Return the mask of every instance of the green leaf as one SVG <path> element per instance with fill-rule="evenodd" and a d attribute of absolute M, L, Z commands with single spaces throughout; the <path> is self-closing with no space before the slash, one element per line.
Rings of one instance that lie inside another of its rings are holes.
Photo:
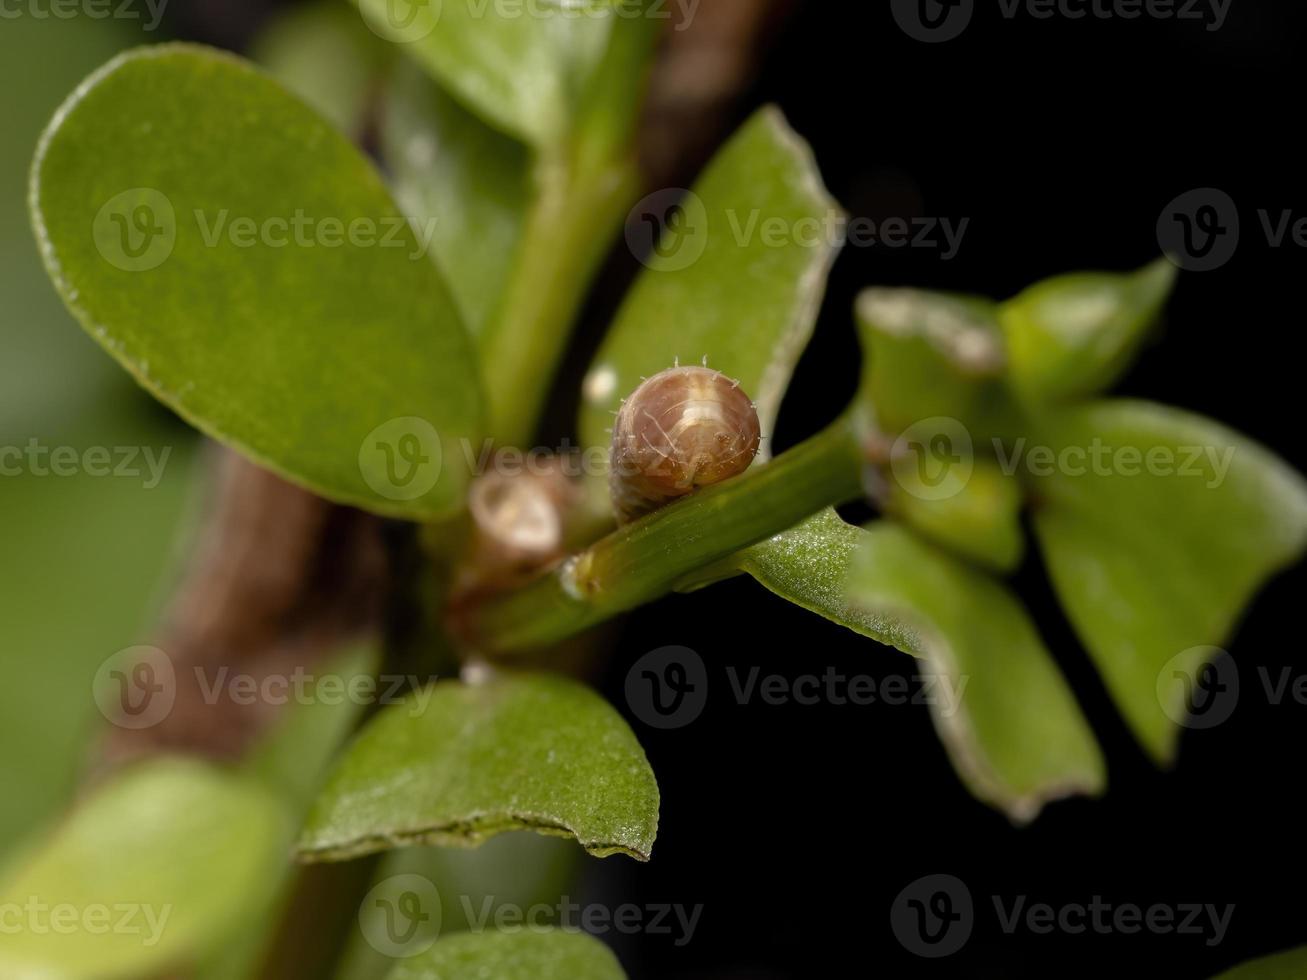
<path fill-rule="evenodd" d="M 663 234 L 660 255 L 634 285 L 585 378 L 580 430 L 585 446 L 608 446 L 613 411 L 644 377 L 671 367 L 675 358 L 694 363 L 706 356 L 710 366 L 737 380 L 757 403 L 764 436 L 771 433 L 779 405 L 794 367 L 811 334 L 836 246 L 823 231 L 842 214 L 823 186 L 809 147 L 791 130 L 778 110 L 769 107 L 759 112 L 722 148 L 681 205 L 685 228 Z M 661 224 L 674 201 L 663 192 L 638 206 L 632 217 Z M 765 229 L 784 228 L 779 244 Z"/>
<path fill-rule="evenodd" d="M 778 596 L 883 644 L 903 649 L 913 641 L 914 633 L 895 618 L 867 608 L 851 599 L 848 588 L 848 576 L 859 547 L 868 539 L 868 532 L 841 519 L 833 509 L 828 508 L 790 529 L 739 553 L 733 559 L 740 570 L 746 572 Z"/>
<path fill-rule="evenodd" d="M 987 300 L 940 294 L 913 289 L 874 288 L 862 291 L 856 303 L 856 317 L 864 353 L 863 376 L 859 396 L 875 429 L 891 438 L 921 423 L 937 419 L 952 420 L 969 430 L 969 437 L 984 438 L 1012 429 L 1014 408 L 1002 380 L 1006 357 L 993 303 Z"/>
<path fill-rule="evenodd" d="M 927 663 L 943 683 L 939 705 L 932 705 L 932 717 L 959 774 L 977 797 L 1004 810 L 1015 821 L 1033 820 L 1045 802 L 1076 793 L 1097 794 L 1105 787 L 1104 761 L 1093 735 L 1070 690 L 1022 606 L 1002 584 L 926 544 L 901 527 L 879 522 L 864 531 L 848 575 L 848 602 L 867 616 L 883 616 L 902 624 L 911 634 L 906 638 L 901 628 L 887 635 L 886 641 Z M 953 702 L 943 694 L 950 690 L 961 693 Z"/>
<path fill-rule="evenodd" d="M 1269 576 L 1299 558 L 1307 544 L 1307 483 L 1273 454 L 1222 425 L 1175 409 L 1136 401 L 1106 401 L 1046 416 L 1040 440 L 1064 461 L 1030 479 L 1037 502 L 1035 526 L 1058 596 L 1127 720 L 1153 757 L 1164 764 L 1173 758 L 1179 731 L 1172 719 L 1184 717 L 1183 690 L 1173 685 L 1173 703 L 1163 705 L 1157 694 L 1161 669 L 1183 654 L 1202 661 L 1202 647 L 1223 645 L 1251 597 Z M 1012 461 L 1029 474 L 1035 458 L 1023 454 Z"/>
<path fill-rule="evenodd" d="M 555 144 L 566 136 L 590 78 L 601 61 L 612 32 L 638 29 L 629 19 L 616 17 L 612 3 L 599 0 L 578 4 L 555 0 L 517 6 L 474 0 L 355 0 L 367 24 L 378 34 L 401 45 L 448 90 L 484 119 L 507 133 L 537 144 Z"/>
<path fill-rule="evenodd" d="M 569 840 L 523 832 L 501 834 L 475 849 L 427 847 L 411 847 L 392 851 L 381 857 L 372 880 L 373 886 L 400 876 L 417 875 L 433 884 L 437 896 L 457 896 L 457 901 L 441 901 L 439 908 L 439 932 L 445 936 L 485 928 L 485 915 L 507 907 L 525 909 L 538 905 L 556 905 L 574 888 L 585 856 Z M 396 961 L 361 928 L 353 931 L 333 977 L 337 980 L 384 980 Z M 373 914 L 386 912 L 374 908 Z"/>
<path fill-rule="evenodd" d="M 1024 534 L 1020 521 L 1022 494 L 1020 483 L 988 458 L 973 458 L 970 454 L 943 462 L 941 469 L 923 446 L 917 446 L 885 468 L 883 511 L 916 530 L 926 538 L 966 558 L 999 571 L 1011 571 L 1018 566 L 1024 552 Z"/>
<path fill-rule="evenodd" d="M 285 819 L 276 800 L 255 784 L 200 762 L 179 758 L 160 758 L 126 769 L 82 803 L 52 837 L 22 859 L 0 890 L 0 907 L 24 909 L 21 931 L 11 931 L 12 914 L 0 936 L 0 973 L 13 980 L 32 978 L 132 978 L 153 975 L 212 949 L 229 934 L 249 898 L 269 872 L 284 860 Z"/>
<path fill-rule="evenodd" d="M 585 933 L 559 930 L 529 930 L 517 932 L 483 932 L 455 934 L 439 940 L 425 953 L 397 964 L 386 980 L 482 980 L 491 976 L 496 980 L 625 980 L 626 976 L 613 953 L 601 942 Z"/>
<path fill-rule="evenodd" d="M 978 798 L 1005 811 L 1015 821 L 1033 820 L 1045 802 L 1074 793 L 1096 794 L 1106 779 L 1099 749 L 1069 690 L 1022 608 L 1002 585 L 941 552 L 892 523 L 876 523 L 865 529 L 850 526 L 829 510 L 741 554 L 740 567 L 777 595 L 872 639 L 918 657 L 931 673 L 931 715 L 960 777 Z"/>
<path fill-rule="evenodd" d="M 475 846 L 496 833 L 524 829 L 574 838 L 597 857 L 620 852 L 647 861 L 656 832 L 659 790 L 637 740 L 619 715 L 589 688 L 557 676 L 509 674 L 473 686 L 444 682 L 382 712 L 364 729 L 340 761 L 311 812 L 299 844 L 302 859 L 333 860 L 416 843 Z"/>
<path fill-rule="evenodd" d="M 278 854 L 289 857 L 299 824 L 324 781 L 329 763 L 354 727 L 364 708 L 339 692 L 351 689 L 356 678 L 373 677 L 381 657 L 370 643 L 347 648 L 327 660 L 321 674 L 316 675 L 304 701 L 286 706 L 273 729 L 266 733 L 241 762 L 240 771 L 261 784 L 278 797 L 293 819 L 288 821 Z M 288 860 L 267 872 L 263 889 L 246 895 L 241 922 L 230 940 L 197 971 L 195 980 L 240 980 L 257 974 L 259 961 L 283 921 L 286 905 L 293 896 L 298 867 Z"/>
<path fill-rule="evenodd" d="M 87 693 L 102 659 L 139 640 L 139 631 L 159 596 L 156 589 L 173 556 L 176 534 L 192 489 L 193 434 L 160 411 L 84 336 L 48 284 L 26 220 L 25 177 L 32 150 L 52 111 L 76 83 L 132 36 L 123 21 L 18 18 L 0 26 L 0 113 L 6 121 L 0 143 L 0 401 L 0 538 L 4 543 L 0 587 L 7 613 L 0 622 L 0 656 L 5 664 L 0 694 L 0 745 L 23 747 L 0 755 L 0 863 L 16 841 L 53 817 L 71 798 L 87 761 L 86 735 L 101 718 Z M 110 470 L 130 451 L 136 454 L 131 476 L 98 475 L 96 454 L 108 453 Z M 57 475 L 50 470 L 50 451 L 75 449 L 77 475 Z M 32 439 L 46 451 L 37 470 L 5 448 L 26 451 Z M 76 596 L 76 615 L 69 615 L 69 596 Z M 153 471 L 145 460 L 146 450 L 157 464 Z"/>
<path fill-rule="evenodd" d="M 177 536 L 196 486 L 193 435 L 174 421 L 143 416 L 153 406 L 128 385 L 125 392 L 104 391 L 85 411 L 95 413 L 75 429 L 29 429 L 21 440 L 0 442 L 26 448 L 29 437 L 48 449 L 74 450 L 80 463 L 108 452 L 110 468 L 122 464 L 129 446 L 137 454 L 138 478 L 98 475 L 84 466 L 73 476 L 56 476 L 46 456 L 44 472 L 0 477 L 0 535 L 5 543 L 5 560 L 0 563 L 0 591 L 8 611 L 0 624 L 0 652 L 5 664 L 4 684 L 0 686 L 0 744 L 26 748 L 0 754 L 0 783 L 5 801 L 0 810 L 0 859 L 12 840 L 51 815 L 71 798 L 86 761 L 88 733 L 103 720 L 89 694 L 98 666 L 114 652 L 139 641 L 141 627 L 157 611 L 159 586 L 172 570 Z M 59 370 L 59 361 L 51 357 L 44 365 L 47 377 Z M 78 334 L 72 322 L 47 324 L 52 330 L 61 327 Z M 76 542 L 75 547 L 52 547 L 52 541 Z M 75 596 L 76 615 L 69 615 L 70 596 Z M 155 466 L 145 464 L 147 451 Z"/>
<path fill-rule="evenodd" d="M 1298 980 L 1307 975 L 1307 947 L 1301 947 L 1277 954 L 1252 960 L 1220 974 L 1215 980 Z"/>
<path fill-rule="evenodd" d="M 382 135 L 383 153 L 392 170 L 397 198 L 415 225 L 432 230 L 432 256 L 447 275 L 470 331 L 479 334 L 505 289 L 513 268 L 531 195 L 530 158 L 525 146 L 491 129 L 438 88 L 415 67 L 401 63 L 387 91 Z"/>
<path fill-rule="evenodd" d="M 283 797 L 289 810 L 300 815 L 311 805 L 327 774 L 328 765 L 356 724 L 364 709 L 360 704 L 338 692 L 353 690 L 356 682 L 375 675 L 382 657 L 372 642 L 344 648 L 326 662 L 321 675 L 316 676 L 302 703 L 292 703 L 285 708 L 275 726 L 265 735 L 242 762 L 243 771 Z"/>
<path fill-rule="evenodd" d="M 1009 350 L 1011 382 L 1029 402 L 1082 397 L 1107 389 L 1128 367 L 1148 329 L 1154 324 L 1174 285 L 1177 267 L 1164 258 L 1132 274 L 1076 273 L 1055 277 L 1034 285 L 1000 306 L 999 315 Z"/>
<path fill-rule="evenodd" d="M 347 135 L 362 127 L 378 76 L 393 49 L 366 29 L 356 13 L 343 4 L 329 0 L 318 0 L 305 6 L 294 7 L 281 14 L 259 33 L 249 51 L 251 59 L 267 68 L 274 77 Z"/>
<path fill-rule="evenodd" d="M 31 190 L 31 212 L 49 273 L 82 325 L 150 391 L 204 431 L 287 477 L 330 498 L 394 516 L 432 519 L 460 504 L 467 475 L 462 466 L 439 466 L 440 459 L 459 459 L 458 440 L 479 435 L 481 402 L 473 354 L 452 299 L 369 163 L 334 129 L 269 79 L 234 57 L 187 45 L 164 45 L 131 51 L 94 74 L 60 109 L 38 148 Z"/>

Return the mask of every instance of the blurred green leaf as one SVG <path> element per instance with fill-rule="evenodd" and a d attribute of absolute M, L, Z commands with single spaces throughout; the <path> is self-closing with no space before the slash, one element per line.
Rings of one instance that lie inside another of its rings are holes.
<path fill-rule="evenodd" d="M 1024 533 L 1020 520 L 1022 485 L 989 458 L 967 456 L 943 463 L 952 473 L 923 474 L 920 458 L 902 458 L 886 468 L 883 510 L 930 540 L 977 563 L 1004 572 L 1015 569 L 1024 554 Z M 923 452 L 919 447 L 912 455 Z"/>
<path fill-rule="evenodd" d="M 625 980 L 625 974 L 613 953 L 600 941 L 584 933 L 559 930 L 527 930 L 518 932 L 486 932 L 457 934 L 440 939 L 425 953 L 397 964 L 386 980 L 547 980 Z"/>
<path fill-rule="evenodd" d="M 435 685 L 382 712 L 369 723 L 342 757 L 310 814 L 298 847 L 305 860 L 334 860 L 416 843 L 475 846 L 496 833 L 522 829 L 575 838 L 590 852 L 600 857 L 620 852 L 647 861 L 657 831 L 658 787 L 638 742 L 620 716 L 590 689 L 562 677 L 543 675 L 501 675 L 474 686 L 451 682 Z"/>
<path fill-rule="evenodd" d="M 379 35 L 397 43 L 426 68 L 436 80 L 478 114 L 507 133 L 537 144 L 556 144 L 567 134 L 586 86 L 603 57 L 611 32 L 636 30 L 638 26 L 616 15 L 609 0 L 588 0 L 581 4 L 552 0 L 521 7 L 470 0 L 355 0 L 368 26 Z"/>
<path fill-rule="evenodd" d="M 928 671 L 929 687 L 924 689 L 936 728 L 957 771 L 974 795 L 1020 821 L 1032 820 L 1045 802 L 1076 793 L 1098 794 L 1105 784 L 1104 762 L 1091 732 L 1067 686 L 1022 608 L 1001 584 L 916 538 L 910 531 L 885 521 L 857 529 L 829 510 L 741 554 L 741 568 L 778 595 L 865 636 L 917 657 Z"/>
<path fill-rule="evenodd" d="M 390 59 L 391 48 L 366 28 L 357 14 L 337 0 L 320 0 L 279 13 L 258 35 L 248 51 L 251 59 L 265 67 L 276 79 L 344 133 L 354 135 L 362 125 L 381 70 Z"/>
<path fill-rule="evenodd" d="M 418 846 L 391 851 L 382 858 L 373 879 L 374 885 L 401 875 L 417 875 L 431 882 L 440 896 L 458 896 L 458 901 L 441 902 L 439 931 L 446 936 L 480 927 L 485 920 L 479 918 L 482 910 L 508 907 L 525 909 L 540 904 L 557 906 L 575 886 L 582 854 L 570 841 L 527 832 L 501 834 L 473 850 Z M 371 943 L 361 927 L 355 930 L 334 974 L 335 980 L 383 980 L 394 966 L 394 959 Z"/>
<path fill-rule="evenodd" d="M 895 630 L 882 639 L 927 663 L 938 683 L 932 717 L 955 766 L 973 794 L 1021 821 L 1033 819 L 1046 801 L 1078 793 L 1096 795 L 1105 787 L 1105 763 L 1092 733 L 1066 683 L 1020 603 L 999 582 L 919 540 L 907 530 L 888 523 L 876 523 L 863 532 L 849 571 L 847 602 L 867 615 L 879 615 L 903 624 L 911 633 Z"/>
<path fill-rule="evenodd" d="M 330 761 L 350 734 L 364 707 L 334 692 L 352 689 L 354 679 L 373 675 L 381 658 L 371 644 L 360 644 L 329 659 L 309 690 L 307 700 L 288 704 L 273 728 L 257 743 L 241 763 L 241 772 L 264 786 L 279 798 L 289 818 L 278 855 L 285 860 L 268 870 L 260 887 L 247 894 L 240 928 L 233 933 L 233 938 L 196 970 L 196 980 L 239 980 L 258 975 L 258 961 L 282 922 L 282 912 L 300 868 L 289 861 L 298 826 L 325 779 Z M 325 681 L 335 690 L 325 697 L 320 692 Z"/>
<path fill-rule="evenodd" d="M 1099 392 L 1110 386 L 1129 365 L 1148 329 L 1155 323 L 1173 287 L 1177 268 L 1164 258 L 1130 274 L 1082 272 L 1055 277 L 1036 284 L 999 307 L 999 319 L 1006 337 L 1012 386 L 1031 402 L 1082 397 Z"/>
<path fill-rule="evenodd" d="M 34 429 L 73 424 L 93 405 L 100 409 L 107 391 L 115 395 L 119 373 L 72 322 L 46 279 L 27 223 L 26 186 L 32 150 L 55 108 L 87 73 L 120 50 L 131 39 L 121 20 L 94 21 L 88 18 L 46 19 L 25 16 L 6 20 L 0 35 L 0 118 L 5 119 L 0 139 L 0 332 L 5 355 L 0 360 L 0 440 L 30 435 Z M 49 383 L 57 364 L 59 384 Z"/>
<path fill-rule="evenodd" d="M 1307 946 L 1295 949 L 1247 962 L 1221 974 L 1212 980 L 1299 980 L 1307 975 Z"/>
<path fill-rule="evenodd" d="M 255 784 L 195 760 L 162 757 L 124 770 L 82 803 L 51 837 L 22 858 L 0 890 L 0 906 L 25 909 L 22 931 L 11 931 L 12 915 L 0 937 L 0 972 L 9 980 L 32 978 L 134 978 L 151 975 L 203 954 L 229 935 L 250 895 L 284 857 L 285 820 L 277 800 Z"/>
<path fill-rule="evenodd" d="M 896 619 L 865 608 L 851 599 L 847 585 L 849 571 L 859 546 L 867 537 L 867 532 L 842 520 L 833 509 L 826 509 L 785 532 L 741 552 L 734 558 L 739 569 L 746 572 L 775 594 L 865 636 L 900 649 L 912 642 L 914 633 Z"/>
<path fill-rule="evenodd" d="M 0 754 L 0 781 L 6 801 L 0 812 L 0 849 L 67 801 L 87 758 L 89 734 L 104 722 L 90 693 L 97 668 L 111 654 L 140 640 L 142 628 L 156 610 L 159 586 L 172 563 L 172 553 L 193 484 L 194 437 L 181 426 L 132 412 L 106 398 L 94 418 L 77 429 L 41 428 L 27 437 L 48 450 L 73 451 L 81 462 L 105 452 L 117 469 L 132 452 L 139 477 L 97 475 L 81 463 L 75 475 L 59 476 L 44 463 L 44 475 L 29 471 L 17 476 L 0 476 L 0 533 L 5 543 L 5 560 L 0 563 L 0 590 L 8 610 L 0 625 L 0 653 L 6 665 L 5 684 L 0 686 L 0 744 L 26 748 Z M 9 445 L 26 450 L 27 439 Z M 145 464 L 147 451 L 155 469 Z"/>
<path fill-rule="evenodd" d="M 660 191 L 638 206 L 632 216 L 662 236 L 646 270 L 633 287 L 586 376 L 579 429 L 585 446 L 607 446 L 612 414 L 643 377 L 671 367 L 675 358 L 694 363 L 706 356 L 710 366 L 737 380 L 756 401 L 764 435 L 769 435 L 793 369 L 811 334 L 837 244 L 825 232 L 841 213 L 824 188 L 810 149 L 790 128 L 779 111 L 769 107 L 754 115 L 714 158 L 689 195 L 678 203 L 675 195 Z"/>
<path fill-rule="evenodd" d="M 382 134 L 383 153 L 392 170 L 397 199 L 417 226 L 432 228 L 432 256 L 446 275 L 472 334 L 481 333 L 514 270 L 516 255 L 531 194 L 530 157 L 525 146 L 491 129 L 443 92 L 416 68 L 402 63 L 388 86 Z"/>
<path fill-rule="evenodd" d="M 78 81 L 132 38 L 123 21 L 21 17 L 6 21 L 0 33 L 0 116 L 6 121 L 0 147 L 0 432 L 0 539 L 5 542 L 0 581 L 7 612 L 0 624 L 0 654 L 5 664 L 5 684 L 0 687 L 0 744 L 24 747 L 0 756 L 0 854 L 66 803 L 87 758 L 87 737 L 101 719 L 89 694 L 97 665 L 114 651 L 139 641 L 141 626 L 149 620 L 192 485 L 195 436 L 138 390 L 69 317 L 43 271 L 26 218 L 25 187 L 32 149 L 50 115 Z M 135 476 L 87 473 L 87 451 L 110 453 L 110 468 L 118 468 L 129 452 Z M 77 453 L 76 475 L 50 472 L 48 453 L 65 446 Z M 7 450 L 27 450 L 32 439 L 47 452 L 39 472 Z M 147 450 L 159 468 L 157 482 L 144 456 Z M 71 596 L 78 614 L 67 615 Z"/>
<path fill-rule="evenodd" d="M 1030 479 L 1036 499 L 1035 526 L 1057 594 L 1125 717 L 1153 758 L 1164 763 L 1173 758 L 1179 730 L 1172 719 L 1184 717 L 1183 689 L 1171 686 L 1174 703 L 1163 705 L 1157 692 L 1161 669 L 1186 652 L 1201 660 L 1204 647 L 1224 644 L 1245 605 L 1270 575 L 1299 558 L 1307 544 L 1307 482 L 1267 450 L 1217 423 L 1165 406 L 1125 400 L 1090 404 L 1043 416 L 1039 434 L 1030 441 L 1051 447 L 1057 462 Z M 1029 476 L 1035 459 L 1024 455 L 1031 447 L 1013 446 L 1012 463 Z"/>
<path fill-rule="evenodd" d="M 404 518 L 434 518 L 460 503 L 468 472 L 438 459 L 458 459 L 457 440 L 479 434 L 481 405 L 475 362 L 452 299 L 369 163 L 340 134 L 268 78 L 231 56 L 187 45 L 163 45 L 129 52 L 95 74 L 60 110 L 38 149 L 32 184 L 32 214 L 49 272 L 76 317 L 146 388 L 201 428 L 257 461 L 329 498 Z M 344 233 L 371 228 L 371 240 Z"/>
<path fill-rule="evenodd" d="M 981 439 L 1012 430 L 1015 411 L 1002 379 L 1005 366 L 1005 353 L 994 304 L 987 300 L 908 289 L 871 288 L 863 291 L 857 299 L 856 316 L 864 354 L 863 376 L 859 396 L 870 411 L 870 420 L 878 432 L 892 438 L 923 422 L 943 418 L 959 423 L 969 431 L 969 438 Z"/>

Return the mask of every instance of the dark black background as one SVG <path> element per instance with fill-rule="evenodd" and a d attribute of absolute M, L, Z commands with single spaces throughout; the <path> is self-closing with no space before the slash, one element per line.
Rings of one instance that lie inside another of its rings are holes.
<path fill-rule="evenodd" d="M 700 931 L 685 950 L 651 936 L 620 949 L 632 977 L 1080 977 L 1119 967 L 1174 978 L 1206 978 L 1242 960 L 1307 941 L 1299 883 L 1303 868 L 1301 740 L 1307 731 L 1307 708 L 1245 695 L 1230 721 L 1211 731 L 1186 732 L 1174 771 L 1158 772 L 1134 743 L 1050 593 L 1036 551 L 1015 580 L 1100 738 L 1110 771 L 1104 798 L 1053 803 L 1033 825 L 1019 829 L 962 790 L 923 707 L 738 707 L 730 696 L 712 697 L 697 723 L 663 733 L 633 721 L 659 777 L 664 802 L 655 859 L 646 867 L 610 869 L 630 900 L 705 903 Z M 807 1 L 780 34 L 739 117 L 763 102 L 776 101 L 814 148 L 830 190 L 854 215 L 971 217 L 960 252 L 951 260 L 914 248 L 846 250 L 836 266 L 817 331 L 781 412 L 776 448 L 792 444 L 834 417 L 853 391 L 858 360 L 849 314 L 858 289 L 873 284 L 933 287 L 1005 297 L 1044 276 L 1082 268 L 1131 270 L 1159 254 L 1155 225 L 1164 206 L 1183 191 L 1211 185 L 1233 196 L 1243 221 L 1240 248 L 1223 269 L 1182 275 L 1163 330 L 1118 390 L 1211 415 L 1270 445 L 1302 469 L 1301 248 L 1268 248 L 1255 216 L 1259 208 L 1307 215 L 1299 137 L 1303 8 L 1298 4 L 1234 0 L 1219 32 L 1191 22 L 1003 19 L 995 0 L 979 0 L 970 27 L 957 40 L 926 45 L 900 32 L 886 5 Z M 912 661 L 788 605 L 743 579 L 648 608 L 626 622 L 605 691 L 619 705 L 626 670 L 642 653 L 665 644 L 689 644 L 719 671 L 726 664 L 795 676 L 833 666 L 845 674 L 908 675 Z M 1231 929 L 1216 948 L 1193 936 L 1002 933 L 989 896 L 1053 903 L 1234 903 Z M 889 906 L 906 883 L 931 872 L 957 875 L 978 904 L 976 929 L 964 950 L 946 960 L 923 960 L 902 949 L 890 929 Z M 1229 648 L 1246 679 L 1259 667 L 1301 669 L 1298 617 L 1307 572 L 1298 567 L 1263 591 Z"/>
<path fill-rule="evenodd" d="M 1034 549 L 1013 584 L 1024 597 L 1099 736 L 1110 767 L 1106 796 L 1055 803 L 1032 825 L 1021 829 L 968 795 L 955 776 L 924 707 L 738 707 L 729 696 L 712 697 L 698 722 L 676 731 L 650 730 L 627 711 L 659 777 L 664 802 L 654 861 L 644 866 L 618 859 L 587 865 L 587 892 L 614 902 L 704 904 L 700 927 L 684 949 L 657 935 L 612 940 L 632 978 L 1080 977 L 1119 967 L 1174 978 L 1205 978 L 1245 959 L 1307 941 L 1299 884 L 1303 866 L 1300 741 L 1307 730 L 1307 708 L 1244 696 L 1231 720 L 1212 731 L 1186 733 L 1175 770 L 1158 772 L 1132 739 L 1055 603 Z M 1182 275 L 1163 330 L 1118 390 L 1211 415 L 1270 445 L 1302 469 L 1301 249 L 1267 247 L 1256 210 L 1307 209 L 1302 193 L 1300 59 L 1306 10 L 1298 3 L 1234 0 L 1219 32 L 1189 21 L 1002 18 L 997 0 L 981 0 L 965 34 L 944 44 L 923 44 L 900 31 L 885 4 L 805 0 L 778 35 L 737 120 L 764 102 L 777 102 L 814 148 L 830 190 L 854 215 L 971 219 L 957 257 L 915 248 L 846 249 L 835 269 L 818 327 L 782 410 L 775 446 L 790 446 L 834 417 L 852 395 L 859 360 L 849 312 L 860 287 L 899 284 L 1008 296 L 1041 277 L 1082 268 L 1133 269 L 1157 256 L 1156 221 L 1166 203 L 1192 187 L 1218 187 L 1235 198 L 1244 225 L 1238 253 L 1220 270 Z M 713 668 L 760 666 L 764 673 L 912 674 L 911 660 L 784 603 L 745 579 L 651 606 L 626 620 L 602 684 L 606 695 L 625 711 L 623 684 L 629 666 L 648 650 L 670 644 L 691 645 Z M 1234 903 L 1231 930 L 1214 949 L 1197 936 L 1002 933 L 989 899 L 1054 903 Z M 944 960 L 922 960 L 900 946 L 890 928 L 890 903 L 907 883 L 932 872 L 956 875 L 978 903 L 976 929 L 964 950 Z M 1259 668 L 1301 667 L 1298 616 L 1307 572 L 1299 567 L 1264 590 L 1230 647 L 1245 678 Z M 173 23 L 178 34 L 238 44 L 242 19 L 206 14 L 202 4 Z M 601 291 L 611 293 L 636 270 L 629 258 L 616 260 Z"/>

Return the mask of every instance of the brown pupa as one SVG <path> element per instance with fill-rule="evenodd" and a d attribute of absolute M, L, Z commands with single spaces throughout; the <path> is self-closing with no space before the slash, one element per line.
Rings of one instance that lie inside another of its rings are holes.
<path fill-rule="evenodd" d="M 627 523 L 701 487 L 711 485 L 743 472 L 752 462 L 759 450 L 760 430 L 758 416 L 750 398 L 734 381 L 707 367 L 675 367 L 647 379 L 623 402 L 614 426 L 610 462 L 610 493 L 619 523 Z"/>

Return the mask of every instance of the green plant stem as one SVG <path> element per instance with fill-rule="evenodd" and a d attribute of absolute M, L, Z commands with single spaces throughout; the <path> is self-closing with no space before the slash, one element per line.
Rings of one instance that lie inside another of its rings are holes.
<path fill-rule="evenodd" d="M 541 162 L 538 171 L 539 194 L 527 218 L 518 254 L 518 266 L 481 348 L 491 415 L 491 433 L 499 444 L 525 446 L 530 439 L 569 336 L 572 320 L 580 306 L 597 265 L 608 248 L 612 234 L 624 218 L 639 182 L 635 167 L 629 161 L 613 162 L 594 168 L 577 169 L 565 162 Z"/>
<path fill-rule="evenodd" d="M 460 628 L 475 650 L 491 655 L 550 644 L 669 592 L 697 569 L 788 528 L 822 508 L 857 498 L 862 492 L 862 458 L 855 424 L 847 415 L 802 444 L 739 477 L 701 491 L 614 532 L 523 589 L 486 599 L 457 613 Z"/>

